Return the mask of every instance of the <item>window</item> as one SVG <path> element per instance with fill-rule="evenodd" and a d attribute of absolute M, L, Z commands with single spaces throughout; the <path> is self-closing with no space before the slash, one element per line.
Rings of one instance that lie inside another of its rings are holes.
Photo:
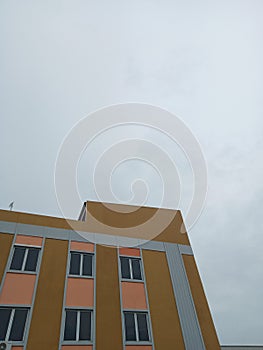
<path fill-rule="evenodd" d="M 36 271 L 36 270 L 40 248 L 30 247 L 15 246 L 14 251 L 14 252 L 11 264 L 10 269 L 14 270 L 27 271 L 32 271 L 32 272 Z"/>
<path fill-rule="evenodd" d="M 0 341 L 22 341 L 24 336 L 24 332 L 28 311 L 28 309 L 22 308 L 13 308 L 1 307 L 0 310 Z"/>
<path fill-rule="evenodd" d="M 125 331 L 125 335 L 126 341 L 148 341 L 150 340 L 148 328 L 148 314 L 145 312 L 132 312 L 128 311 L 124 313 Z"/>
<path fill-rule="evenodd" d="M 88 310 L 73 310 L 69 309 L 71 310 L 66 310 L 66 314 L 64 334 L 64 340 L 67 341 L 79 341 L 83 340 L 90 341 L 91 339 L 91 315 L 92 311 Z"/>
<path fill-rule="evenodd" d="M 120 256 L 121 266 L 121 272 L 122 278 L 129 279 L 142 280 L 141 267 L 141 262 L 139 258 L 121 257 Z"/>
<path fill-rule="evenodd" d="M 85 276 L 92 276 L 92 266 L 93 254 L 83 253 L 71 252 L 70 269 L 69 273 L 72 275 Z"/>

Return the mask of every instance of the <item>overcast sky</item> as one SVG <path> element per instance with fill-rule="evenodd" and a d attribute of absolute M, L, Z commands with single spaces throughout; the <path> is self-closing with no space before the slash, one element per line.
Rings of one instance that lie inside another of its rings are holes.
<path fill-rule="evenodd" d="M 128 102 L 142 102 L 163 107 L 181 118 L 199 141 L 207 161 L 208 173 L 208 195 L 203 213 L 189 234 L 221 344 L 263 344 L 263 279 L 262 274 L 263 256 L 262 252 L 263 234 L 262 216 L 263 182 L 262 155 L 263 59 L 263 0 L 178 1 L 174 0 L 95 1 L 1 0 L 0 5 L 0 104 L 1 186 L 0 207 L 6 210 L 11 201 L 15 201 L 14 210 L 58 216 L 62 216 L 56 201 L 54 185 L 54 166 L 58 150 L 65 136 L 78 121 L 96 109 L 112 104 Z M 132 161 L 115 170 L 112 183 L 113 190 L 122 201 L 130 199 L 130 185 L 133 177 L 145 177 L 149 185 L 148 205 L 158 205 L 159 179 L 156 172 L 147 165 Z M 109 136 L 103 135 L 83 154 L 78 171 L 80 195 L 82 199 L 96 199 L 91 177 L 97 153 L 109 142 Z M 172 157 L 177 154 L 173 145 L 158 133 L 141 128 L 120 130 L 119 135 L 139 136 L 162 145 Z M 187 194 L 192 187 L 187 168 L 182 161 L 185 197 L 182 202 L 183 215 Z M 72 211 L 72 218 L 78 214 Z"/>

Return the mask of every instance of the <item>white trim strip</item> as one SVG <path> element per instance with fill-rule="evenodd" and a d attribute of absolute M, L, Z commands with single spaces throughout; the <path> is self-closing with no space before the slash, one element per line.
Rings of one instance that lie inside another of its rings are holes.
<path fill-rule="evenodd" d="M 11 312 L 11 313 L 8 326 L 6 334 L 6 338 L 5 338 L 7 342 L 9 339 L 9 337 L 10 335 L 13 322 L 16 309 L 14 307 Z"/>
<path fill-rule="evenodd" d="M 27 260 L 29 250 L 30 249 L 26 248 L 24 257 L 23 262 L 21 269 L 21 271 L 25 271 L 25 267 Z"/>
<path fill-rule="evenodd" d="M 77 231 L 65 229 L 62 229 L 45 226 L 22 224 L 18 223 L 15 225 L 11 225 L 11 223 L 4 221 L 0 221 L 0 232 L 4 233 L 21 234 L 28 236 L 44 237 L 49 238 L 65 240 L 72 240 L 80 242 L 85 242 L 89 241 L 94 243 L 96 237 L 96 243 L 101 244 L 108 242 L 108 245 L 112 245 L 122 247 L 128 242 L 130 247 L 140 248 L 150 250 L 165 251 L 164 242 L 143 240 L 144 239 L 139 239 L 128 237 L 110 235 L 101 233 L 97 233 L 86 231 Z M 184 249 L 183 247 L 189 247 L 186 245 L 180 245 L 181 248 Z M 85 238 L 81 235 L 81 234 L 85 234 Z"/>

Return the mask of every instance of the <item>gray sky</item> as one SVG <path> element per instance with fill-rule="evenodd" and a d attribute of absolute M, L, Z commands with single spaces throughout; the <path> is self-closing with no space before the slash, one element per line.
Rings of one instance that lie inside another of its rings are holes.
<path fill-rule="evenodd" d="M 54 185 L 54 166 L 59 146 L 74 124 L 94 110 L 110 104 L 129 102 L 142 102 L 160 106 L 179 116 L 192 131 L 201 144 L 208 166 L 208 197 L 203 213 L 190 233 L 190 237 L 221 344 L 263 344 L 262 219 L 261 209 L 263 193 L 262 144 L 263 71 L 262 22 L 263 3 L 259 0 L 183 1 L 92 1 L 28 1 L 1 0 L 0 5 L 0 93 L 1 128 L 0 141 L 2 151 L 1 164 L 1 188 L 0 207 L 6 210 L 11 201 L 15 201 L 14 210 L 61 216 L 56 200 Z M 157 205 L 159 194 L 150 189 L 159 187 L 159 178 L 152 169 L 135 161 L 116 169 L 112 183 L 113 189 L 122 201 L 130 198 L 130 184 L 134 175 L 147 178 L 150 190 L 147 205 Z M 113 137 L 105 135 L 93 144 L 82 157 L 78 171 L 80 195 L 84 199 L 95 199 L 91 176 L 96 154 Z M 181 159 L 179 153 L 164 137 L 149 130 L 137 129 L 136 134 L 160 144 L 174 157 Z M 182 159 L 181 164 L 184 182 L 183 214 L 187 194 L 192 187 L 187 167 Z M 134 129 L 120 131 L 122 135 L 133 135 Z"/>

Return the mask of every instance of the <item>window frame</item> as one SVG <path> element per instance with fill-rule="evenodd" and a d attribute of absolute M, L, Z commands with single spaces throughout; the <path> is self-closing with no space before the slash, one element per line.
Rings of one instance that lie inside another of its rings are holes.
<path fill-rule="evenodd" d="M 13 246 L 12 253 L 10 259 L 9 266 L 9 270 L 7 271 L 14 273 L 32 274 L 36 274 L 38 273 L 42 250 L 42 246 L 38 246 L 22 244 L 16 244 L 16 242 Z M 37 249 L 38 251 L 38 255 L 37 260 L 36 267 L 34 271 L 30 271 L 26 270 L 25 269 L 27 262 L 28 254 L 30 249 Z M 16 247 L 25 248 L 25 252 L 23 258 L 21 269 L 15 269 L 11 268 L 15 252 Z"/>
<path fill-rule="evenodd" d="M 69 255 L 68 273 L 68 277 L 79 278 L 84 278 L 93 279 L 94 277 L 94 256 L 95 254 L 93 252 L 81 251 L 70 250 Z M 71 261 L 71 253 L 80 254 L 80 273 L 78 274 L 74 274 L 70 273 Z M 92 260 L 91 266 L 92 272 L 92 274 L 90 275 L 83 275 L 83 267 L 84 255 L 88 255 L 91 256 Z"/>
<path fill-rule="evenodd" d="M 93 344 L 94 334 L 94 312 L 93 308 L 88 308 L 76 307 L 70 308 L 72 307 L 66 307 L 64 310 L 64 315 L 63 322 L 64 322 L 63 326 L 62 339 L 62 343 L 66 345 L 77 345 L 75 344 L 88 345 Z M 76 311 L 77 313 L 76 326 L 76 339 L 74 340 L 65 340 L 65 336 L 66 320 L 67 311 Z M 81 340 L 79 339 L 80 333 L 80 316 L 81 312 L 86 312 L 89 311 L 90 313 L 90 339 L 88 340 Z"/>
<path fill-rule="evenodd" d="M 12 344 L 19 346 L 20 344 L 24 344 L 25 341 L 27 337 L 28 325 L 30 321 L 30 307 L 21 305 L 17 306 L 10 305 L 0 305 L 0 309 L 7 309 L 11 310 L 11 312 L 4 340 L 0 340 L 0 344 L 2 342 Z M 24 326 L 23 331 L 23 336 L 21 340 L 9 340 L 9 338 L 11 334 L 13 324 L 15 316 L 15 312 L 18 310 L 26 310 L 26 317 Z"/>
<path fill-rule="evenodd" d="M 119 255 L 120 267 L 120 276 L 122 281 L 144 282 L 144 272 L 142 264 L 142 259 L 141 257 L 133 256 Z M 131 278 L 123 277 L 122 274 L 122 258 L 125 258 L 129 260 L 129 270 Z M 132 260 L 136 260 L 139 261 L 139 265 L 141 277 L 141 279 L 133 278 L 133 275 Z"/>
<path fill-rule="evenodd" d="M 126 309 L 128 310 L 123 310 L 122 315 L 123 313 L 123 335 L 125 343 L 125 344 L 130 345 L 151 345 L 152 343 L 152 336 L 150 318 L 149 311 L 147 310 L 130 310 Z M 135 326 L 135 332 L 136 340 L 127 340 L 126 337 L 126 328 L 125 317 L 125 313 L 133 313 L 134 322 Z M 149 340 L 140 340 L 139 337 L 138 318 L 137 314 L 145 314 L 146 316 L 146 322 Z"/>

